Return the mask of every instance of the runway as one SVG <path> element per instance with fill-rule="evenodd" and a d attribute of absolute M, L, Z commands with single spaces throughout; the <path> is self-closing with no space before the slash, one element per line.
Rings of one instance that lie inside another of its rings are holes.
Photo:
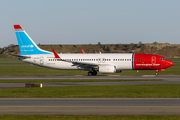
<path fill-rule="evenodd" d="M 167 80 L 180 81 L 180 75 L 157 75 L 159 76 L 153 75 L 109 75 L 105 76 L 107 75 L 102 76 L 104 75 L 94 76 L 87 76 L 77 75 L 75 76 L 0 76 L 0 80 L 43 80 L 41 79 L 46 80 L 75 80 L 79 79 L 80 80 L 85 79 L 85 80 L 89 79 L 87 80 L 97 79 L 95 80 L 103 79 L 107 79 L 114 80 L 114 79 L 118 80 L 123 79 L 162 79 Z"/>
<path fill-rule="evenodd" d="M 170 76 L 166 75 L 156 76 L 152 75 L 134 76 L 126 76 L 122 75 L 124 76 L 0 76 L 0 80 L 59 80 L 59 82 L 46 83 L 42 83 L 43 87 L 51 87 L 70 86 L 76 86 L 93 85 L 133 85 L 152 84 L 180 84 L 180 75 L 172 75 Z M 0 83 L 0 89 L 5 88 L 21 88 L 25 87 L 25 83 Z M 91 80 L 95 79 L 98 81 L 96 82 L 61 82 L 61 80 L 87 80 L 85 79 Z M 121 79 L 126 80 L 128 81 L 112 82 L 101 82 L 97 80 L 103 80 L 101 79 L 107 80 L 105 79 L 112 80 L 121 80 Z M 163 81 L 132 81 L 139 79 L 137 80 L 148 79 L 160 79 Z"/>
<path fill-rule="evenodd" d="M 60 83 L 62 82 L 48 83 L 42 83 L 42 86 L 45 87 L 54 87 L 69 86 L 81 86 L 96 85 L 139 85 L 154 84 L 180 84 L 180 81 L 131 81 L 127 82 L 64 82 Z M 7 88 L 25 88 L 25 83 L 0 83 L 0 89 Z"/>
<path fill-rule="evenodd" d="M 26 115 L 37 115 L 35 114 L 42 115 L 56 115 L 60 114 L 69 115 L 180 115 L 180 98 L 1 98 L 0 101 L 0 113 L 1 115 L 5 114 Z"/>

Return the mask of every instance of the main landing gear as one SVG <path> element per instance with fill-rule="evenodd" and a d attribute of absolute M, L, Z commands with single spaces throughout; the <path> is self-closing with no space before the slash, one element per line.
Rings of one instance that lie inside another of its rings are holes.
<path fill-rule="evenodd" d="M 96 76 L 97 75 L 97 71 L 93 70 L 95 71 L 90 71 L 88 72 L 88 76 Z"/>

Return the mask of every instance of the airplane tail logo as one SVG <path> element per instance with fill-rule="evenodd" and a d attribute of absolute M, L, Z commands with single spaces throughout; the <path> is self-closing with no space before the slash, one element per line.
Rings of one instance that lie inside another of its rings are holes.
<path fill-rule="evenodd" d="M 44 54 L 51 54 L 53 53 L 40 49 L 34 42 L 20 25 L 14 25 L 15 32 L 17 39 L 21 55 L 29 55 Z"/>

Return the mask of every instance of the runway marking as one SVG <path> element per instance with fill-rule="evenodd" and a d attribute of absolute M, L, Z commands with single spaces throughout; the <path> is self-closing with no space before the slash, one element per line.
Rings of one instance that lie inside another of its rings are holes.
<path fill-rule="evenodd" d="M 0 106 L 1 108 L 5 107 L 3 108 L 8 108 L 6 107 L 11 108 L 17 108 L 15 107 L 21 108 L 19 107 L 24 108 L 28 108 L 26 107 L 33 108 L 41 108 L 39 107 L 43 108 L 47 108 L 45 107 L 50 108 L 52 108 L 50 107 L 55 108 L 63 108 L 61 107 L 68 108 L 85 108 L 83 107 L 92 108 L 126 108 L 124 107 L 129 108 L 138 108 L 136 107 L 141 108 L 158 108 L 156 107 L 161 108 L 180 108 L 180 106 Z"/>
<path fill-rule="evenodd" d="M 120 75 L 106 75 L 109 76 L 122 76 Z"/>
<path fill-rule="evenodd" d="M 142 77 L 155 77 L 157 75 L 142 75 Z"/>

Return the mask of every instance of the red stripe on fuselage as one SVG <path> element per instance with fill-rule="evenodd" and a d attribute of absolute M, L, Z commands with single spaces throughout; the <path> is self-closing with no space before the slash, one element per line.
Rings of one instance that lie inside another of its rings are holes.
<path fill-rule="evenodd" d="M 166 58 L 164 57 L 159 55 L 149 54 L 140 54 L 136 53 L 135 55 L 134 53 L 134 70 L 153 70 L 164 69 L 169 67 L 173 65 L 173 63 L 171 61 L 167 60 L 163 60 L 161 59 Z"/>

